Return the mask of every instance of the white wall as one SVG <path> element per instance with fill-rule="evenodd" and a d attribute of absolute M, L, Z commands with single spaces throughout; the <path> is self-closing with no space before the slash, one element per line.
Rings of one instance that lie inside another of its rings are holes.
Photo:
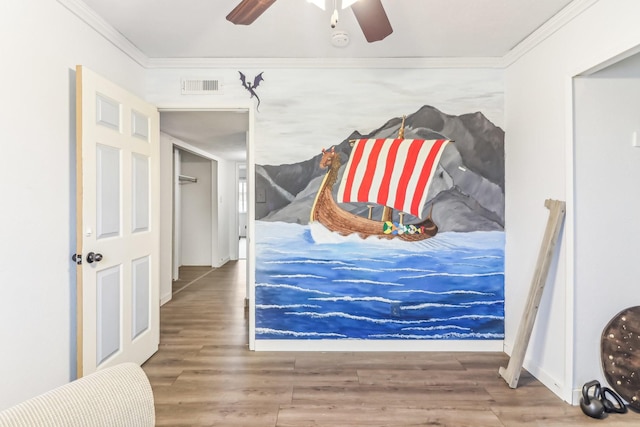
<path fill-rule="evenodd" d="M 544 206 L 545 198 L 567 200 L 567 216 L 560 246 L 560 254 L 551 270 L 551 278 L 547 284 L 525 362 L 525 367 L 543 381 L 548 387 L 566 400 L 572 400 L 582 378 L 597 373 L 573 372 L 581 366 L 573 362 L 579 355 L 581 347 L 574 347 L 574 330 L 578 332 L 583 317 L 574 318 L 574 265 L 573 260 L 576 210 L 573 201 L 573 178 L 572 77 L 640 45 L 640 26 L 636 24 L 640 11 L 640 3 L 636 0 L 601 0 L 510 65 L 506 71 L 505 111 L 506 153 L 506 324 L 505 349 L 511 351 L 531 280 L 548 213 Z M 603 296 L 594 299 L 578 313 L 611 309 L 609 299 Z"/>
<path fill-rule="evenodd" d="M 50 0 L 25 0 L 0 2 L 0 50 L 2 57 L 0 76 L 5 83 L 0 100 L 0 135 L 4 149 L 0 159 L 0 191 L 5 209 L 0 209 L 0 271 L 2 294 L 0 301 L 0 379 L 0 409 L 65 383 L 75 377 L 75 266 L 69 260 L 75 249 L 75 65 L 82 64 L 139 95 L 144 95 L 145 71 L 58 3 Z"/>
<path fill-rule="evenodd" d="M 160 132 L 160 197 L 161 210 L 160 255 L 160 297 L 161 305 L 171 300 L 172 294 L 173 264 L 173 180 L 174 176 L 173 151 L 173 145 L 170 136 Z"/>
<path fill-rule="evenodd" d="M 240 237 L 246 237 L 247 233 L 247 213 L 239 213 L 237 208 L 240 204 L 236 203 L 236 208 L 235 210 L 238 216 L 238 232 Z M 238 164 L 238 180 L 247 180 L 247 173 L 245 164 Z M 236 197 L 240 196 L 237 193 Z M 247 199 L 248 202 L 248 196 Z"/>
<path fill-rule="evenodd" d="M 181 162 L 180 158 L 181 154 L 181 150 L 174 146 L 173 149 L 173 174 L 172 179 L 173 203 L 171 213 L 173 217 L 172 222 L 172 280 L 179 280 L 179 268 L 181 264 L 181 225 L 181 186 L 179 176 L 181 173 Z M 161 217 L 168 214 L 168 208 L 163 206 L 164 209 L 161 213 Z M 166 188 L 162 187 L 161 192 L 168 191 Z M 169 136 L 170 141 L 173 142 L 173 138 Z"/>
<path fill-rule="evenodd" d="M 221 265 L 232 259 L 232 254 L 237 250 L 231 246 L 232 236 L 237 241 L 237 228 L 231 225 L 237 223 L 236 212 L 237 212 L 236 179 L 236 169 L 235 162 L 229 161 L 220 161 L 218 164 L 218 210 L 219 214 L 218 229 L 218 264 Z M 219 220 L 224 217 L 225 221 Z"/>
<path fill-rule="evenodd" d="M 181 174 L 197 178 L 197 183 L 185 182 L 180 186 L 181 194 L 181 263 L 185 266 L 212 266 L 212 161 L 184 151 L 181 154 Z"/>
<path fill-rule="evenodd" d="M 632 147 L 632 136 L 635 131 L 640 139 L 640 55 L 636 55 L 633 61 L 625 61 L 613 70 L 606 70 L 592 76 L 576 79 L 575 86 L 576 119 L 575 124 L 575 202 L 576 224 L 575 290 L 576 310 L 576 351 L 575 360 L 576 386 L 597 378 L 605 385 L 600 352 L 601 334 L 608 322 L 623 309 L 640 304 L 637 298 L 640 273 L 638 258 L 640 251 L 640 223 L 637 218 L 640 211 L 640 193 L 637 188 L 640 181 L 640 147 Z"/>

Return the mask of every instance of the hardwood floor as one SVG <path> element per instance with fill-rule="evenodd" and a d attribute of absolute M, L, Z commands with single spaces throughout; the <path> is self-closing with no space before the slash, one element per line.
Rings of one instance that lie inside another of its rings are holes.
<path fill-rule="evenodd" d="M 154 393 L 158 426 L 281 426 L 326 426 L 337 427 L 360 426 L 582 426 L 603 424 L 609 426 L 640 425 L 640 413 L 610 414 L 605 421 L 588 418 L 578 408 L 564 403 L 528 373 L 522 372 L 518 389 L 510 389 L 497 373 L 499 367 L 508 365 L 508 357 L 502 353 L 312 352 L 253 352 L 248 350 L 247 339 L 248 321 L 244 307 L 244 261 L 235 261 L 213 270 L 181 290 L 161 310 L 161 334 L 160 349 L 143 367 L 150 379 Z"/>
<path fill-rule="evenodd" d="M 172 282 L 172 294 L 179 292 L 184 288 L 188 286 L 193 282 L 212 271 L 212 266 L 189 266 L 185 267 L 180 267 L 179 272 L 179 279 Z"/>

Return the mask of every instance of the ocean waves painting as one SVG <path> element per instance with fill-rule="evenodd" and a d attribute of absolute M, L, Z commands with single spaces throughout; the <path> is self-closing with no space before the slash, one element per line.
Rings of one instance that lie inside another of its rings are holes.
<path fill-rule="evenodd" d="M 417 242 L 373 238 L 363 239 L 354 235 L 345 237 L 331 232 L 316 224 L 303 225 L 280 222 L 256 221 L 256 339 L 312 339 L 413 340 L 494 340 L 504 338 L 504 231 L 494 231 L 459 233 L 447 231 L 429 239 Z"/>

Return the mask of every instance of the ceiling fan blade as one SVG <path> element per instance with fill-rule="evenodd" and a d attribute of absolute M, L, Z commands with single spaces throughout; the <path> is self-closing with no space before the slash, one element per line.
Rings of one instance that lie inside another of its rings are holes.
<path fill-rule="evenodd" d="M 366 39 L 369 43 L 382 40 L 393 32 L 393 30 L 383 6 L 380 0 L 359 0 L 352 4 L 351 8 L 364 34 Z"/>
<path fill-rule="evenodd" d="M 242 0 L 226 17 L 227 20 L 237 25 L 249 25 L 252 23 L 270 7 L 276 0 Z"/>

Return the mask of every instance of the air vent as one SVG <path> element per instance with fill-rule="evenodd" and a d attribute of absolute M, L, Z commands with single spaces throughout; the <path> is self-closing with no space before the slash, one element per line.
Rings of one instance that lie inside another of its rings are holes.
<path fill-rule="evenodd" d="M 212 79 L 182 79 L 181 86 L 181 94 L 221 94 L 221 84 L 220 80 Z"/>

